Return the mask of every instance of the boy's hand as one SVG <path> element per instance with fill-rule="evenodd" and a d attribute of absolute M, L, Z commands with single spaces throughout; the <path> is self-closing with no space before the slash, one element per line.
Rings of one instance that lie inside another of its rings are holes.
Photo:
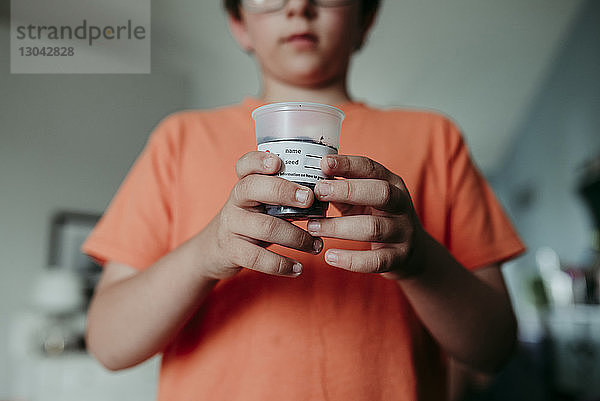
<path fill-rule="evenodd" d="M 217 261 L 212 271 L 204 273 L 209 277 L 220 279 L 232 276 L 244 267 L 273 275 L 298 276 L 301 272 L 302 266 L 293 260 L 263 248 L 274 243 L 317 255 L 321 251 L 323 243 L 321 238 L 311 236 L 309 233 L 285 220 L 264 214 L 264 204 L 283 205 L 307 208 L 314 202 L 314 194 L 309 188 L 272 175 L 280 170 L 281 160 L 275 155 L 266 152 L 252 151 L 242 156 L 236 163 L 236 173 L 239 179 L 231 192 L 228 200 L 213 222 L 217 223 L 214 232 L 213 259 Z"/>
<path fill-rule="evenodd" d="M 408 262 L 418 239 L 424 231 L 416 215 L 410 196 L 402 179 L 378 163 L 368 158 L 360 156 L 337 155 L 324 157 L 321 162 L 321 168 L 326 175 L 344 177 L 344 180 L 324 180 L 317 183 L 314 192 L 317 199 L 331 202 L 341 213 L 343 217 L 309 220 L 308 230 L 311 234 L 327 237 L 371 242 L 371 251 L 358 251 L 331 249 L 326 252 L 325 259 L 330 265 L 357 272 L 372 273 L 384 273 L 387 278 L 399 279 L 414 274 L 413 268 Z"/>

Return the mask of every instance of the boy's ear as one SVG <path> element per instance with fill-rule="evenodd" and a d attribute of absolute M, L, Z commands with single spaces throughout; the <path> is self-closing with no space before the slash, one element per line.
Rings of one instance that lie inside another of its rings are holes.
<path fill-rule="evenodd" d="M 229 28 L 233 36 L 240 47 L 244 51 L 248 53 L 253 51 L 253 47 L 248 32 L 246 25 L 242 18 L 238 19 L 231 15 L 228 15 L 228 22 Z"/>
<path fill-rule="evenodd" d="M 377 11 L 375 11 L 366 16 L 363 22 L 363 27 L 360 38 L 355 50 L 358 50 L 362 48 L 366 41 L 369 32 L 374 24 L 377 15 Z"/>

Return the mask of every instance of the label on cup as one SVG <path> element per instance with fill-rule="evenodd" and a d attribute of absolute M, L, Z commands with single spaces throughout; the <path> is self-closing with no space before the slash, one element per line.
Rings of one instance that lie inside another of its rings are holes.
<path fill-rule="evenodd" d="M 276 154 L 283 162 L 282 167 L 277 175 L 290 181 L 314 184 L 319 180 L 327 179 L 331 177 L 324 175 L 320 167 L 320 162 L 323 156 L 330 154 L 337 154 L 337 149 L 317 142 L 292 140 L 284 139 L 260 143 L 257 147 L 258 150 Z"/>

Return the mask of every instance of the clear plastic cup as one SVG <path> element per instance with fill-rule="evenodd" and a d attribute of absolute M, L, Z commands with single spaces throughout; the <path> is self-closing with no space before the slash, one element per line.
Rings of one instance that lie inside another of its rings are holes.
<path fill-rule="evenodd" d="M 332 178 L 324 175 L 320 167 L 320 162 L 323 156 L 338 153 L 341 125 L 344 118 L 344 113 L 335 107 L 323 104 L 303 102 L 285 102 L 265 105 L 254 110 L 251 116 L 255 121 L 257 144 L 257 150 L 274 153 L 283 160 L 282 168 L 276 175 L 308 187 L 313 191 L 317 181 Z M 328 207 L 328 203 L 315 200 L 312 206 L 308 208 L 300 208 L 278 205 L 266 205 L 267 214 L 291 220 L 325 217 Z"/>

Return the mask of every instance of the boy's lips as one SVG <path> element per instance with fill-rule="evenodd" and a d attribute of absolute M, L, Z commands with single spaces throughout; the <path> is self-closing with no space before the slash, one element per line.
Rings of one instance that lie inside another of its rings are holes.
<path fill-rule="evenodd" d="M 284 43 L 289 43 L 297 46 L 304 47 L 312 47 L 318 43 L 318 37 L 310 32 L 304 32 L 300 33 L 295 33 L 288 36 L 283 39 Z"/>

